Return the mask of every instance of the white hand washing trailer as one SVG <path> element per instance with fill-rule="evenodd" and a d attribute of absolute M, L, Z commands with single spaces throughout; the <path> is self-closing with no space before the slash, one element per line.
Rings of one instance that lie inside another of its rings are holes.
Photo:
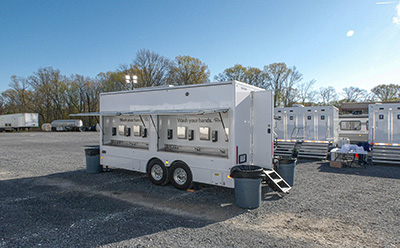
<path fill-rule="evenodd" d="M 234 181 L 230 176 L 230 170 L 234 165 L 247 164 L 257 165 L 267 169 L 272 169 L 273 120 L 273 98 L 271 92 L 243 83 L 233 81 L 227 82 L 184 86 L 153 88 L 145 88 L 124 92 L 102 93 L 100 97 L 100 118 L 102 130 L 100 144 L 100 163 L 104 166 L 121 168 L 146 173 L 154 184 L 163 185 L 170 181 L 177 189 L 187 189 L 194 182 L 230 187 L 234 187 Z"/>
<path fill-rule="evenodd" d="M 39 126 L 39 122 L 38 113 L 19 113 L 17 114 L 0 115 L 0 131 L 5 131 L 3 130 L 12 131 L 19 131 L 20 129 L 27 128 L 37 127 Z"/>
<path fill-rule="evenodd" d="M 372 154 L 372 162 L 397 164 L 400 164 L 400 103 L 387 103 L 383 104 L 369 104 L 369 123 L 370 127 L 369 132 L 369 143 L 373 145 Z"/>
<path fill-rule="evenodd" d="M 311 107 L 295 106 L 296 107 L 275 108 L 275 132 L 277 136 L 277 148 L 275 151 L 275 155 L 286 156 L 290 156 L 292 153 L 296 143 L 300 143 L 298 156 L 306 158 L 326 158 L 328 152 L 329 146 L 334 144 L 338 138 L 338 124 L 339 118 L 338 109 L 333 106 L 315 106 Z"/>

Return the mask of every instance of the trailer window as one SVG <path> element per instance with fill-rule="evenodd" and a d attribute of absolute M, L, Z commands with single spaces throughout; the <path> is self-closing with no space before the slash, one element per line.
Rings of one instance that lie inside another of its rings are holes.
<path fill-rule="evenodd" d="M 384 115 L 379 115 L 379 119 L 382 120 L 384 119 Z"/>
<path fill-rule="evenodd" d="M 290 116 L 289 119 L 292 120 L 293 120 L 293 116 Z"/>
<path fill-rule="evenodd" d="M 369 121 L 367 119 L 366 124 L 366 129 L 369 130 Z"/>
<path fill-rule="evenodd" d="M 311 120 L 311 116 L 307 116 L 307 119 L 310 120 Z"/>
<path fill-rule="evenodd" d="M 397 117 L 397 119 L 400 119 L 400 114 L 398 114 Z"/>
<path fill-rule="evenodd" d="M 325 120 L 325 116 L 323 115 L 321 115 L 321 120 Z"/>
<path fill-rule="evenodd" d="M 340 129 L 343 130 L 361 130 L 361 121 L 341 121 L 340 124 Z"/>

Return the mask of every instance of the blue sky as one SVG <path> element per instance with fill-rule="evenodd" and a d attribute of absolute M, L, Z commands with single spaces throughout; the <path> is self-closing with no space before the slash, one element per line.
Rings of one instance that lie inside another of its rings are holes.
<path fill-rule="evenodd" d="M 171 59 L 179 55 L 187 55 L 198 58 L 209 66 L 212 77 L 237 63 L 260 68 L 273 62 L 283 62 L 290 66 L 295 66 L 303 75 L 305 81 L 316 79 L 315 88 L 333 86 L 338 91 L 345 87 L 353 86 L 369 90 L 379 84 L 400 83 L 400 1 L 343 0 L 329 1 L 293 0 L 235 1 L 215 0 L 193 1 L 188 0 L 174 1 L 123 1 L 119 0 L 77 1 L 44 1 L 0 0 L 0 92 L 7 90 L 11 75 L 28 77 L 42 67 L 51 66 L 61 71 L 63 75 L 77 74 L 94 77 L 101 72 L 116 70 L 120 65 L 131 63 L 139 49 L 149 49 Z M 351 37 L 346 35 L 351 29 L 355 32 Z"/>

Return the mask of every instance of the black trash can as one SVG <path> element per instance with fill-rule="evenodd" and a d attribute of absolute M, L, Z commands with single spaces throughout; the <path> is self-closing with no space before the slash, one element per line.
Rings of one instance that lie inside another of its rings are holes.
<path fill-rule="evenodd" d="M 294 184 L 295 168 L 297 160 L 298 159 L 292 158 L 283 158 L 279 160 L 276 166 L 276 170 L 279 175 L 292 187 Z"/>
<path fill-rule="evenodd" d="M 100 150 L 99 146 L 87 146 L 89 147 L 85 147 L 86 165 L 86 172 L 91 174 L 98 173 L 102 172 L 102 167 L 100 164 Z"/>
<path fill-rule="evenodd" d="M 241 166 L 236 166 L 231 169 L 231 177 L 234 178 L 235 188 L 235 201 L 236 205 L 242 208 L 250 209 L 259 208 L 261 201 L 261 189 L 262 179 L 265 175 L 262 168 L 258 166 L 250 165 L 239 165 Z"/>

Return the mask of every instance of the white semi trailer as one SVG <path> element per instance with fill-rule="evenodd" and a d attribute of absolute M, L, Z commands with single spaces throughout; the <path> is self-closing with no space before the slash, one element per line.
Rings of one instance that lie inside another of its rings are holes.
<path fill-rule="evenodd" d="M 276 155 L 286 156 L 292 154 L 296 144 L 302 144 L 298 146 L 298 156 L 306 158 L 326 158 L 328 152 L 329 146 L 333 145 L 338 139 L 339 135 L 338 128 L 339 118 L 338 109 L 333 106 L 318 106 L 306 107 L 299 105 L 301 106 L 287 107 L 279 107 L 274 109 L 275 117 L 275 132 L 277 136 L 277 144 Z"/>
<path fill-rule="evenodd" d="M 19 130 L 27 128 L 27 129 L 39 126 L 39 122 L 38 113 L 20 113 L 16 114 L 0 115 L 0 131 L 19 131 Z"/>
<path fill-rule="evenodd" d="M 236 81 L 183 86 L 143 88 L 124 92 L 101 93 L 100 98 L 100 112 L 91 114 L 100 116 L 101 135 L 100 142 L 100 165 L 147 173 L 152 183 L 159 185 L 163 185 L 169 182 L 179 189 L 187 189 L 194 182 L 216 185 L 233 188 L 235 182 L 230 176 L 230 169 L 236 165 L 256 165 L 272 171 L 273 165 L 273 101 L 272 92 Z"/>
<path fill-rule="evenodd" d="M 400 103 L 387 103 L 383 104 L 369 104 L 369 123 L 370 127 L 369 132 L 369 143 L 373 146 L 372 153 L 372 163 L 383 163 L 400 164 Z"/>

